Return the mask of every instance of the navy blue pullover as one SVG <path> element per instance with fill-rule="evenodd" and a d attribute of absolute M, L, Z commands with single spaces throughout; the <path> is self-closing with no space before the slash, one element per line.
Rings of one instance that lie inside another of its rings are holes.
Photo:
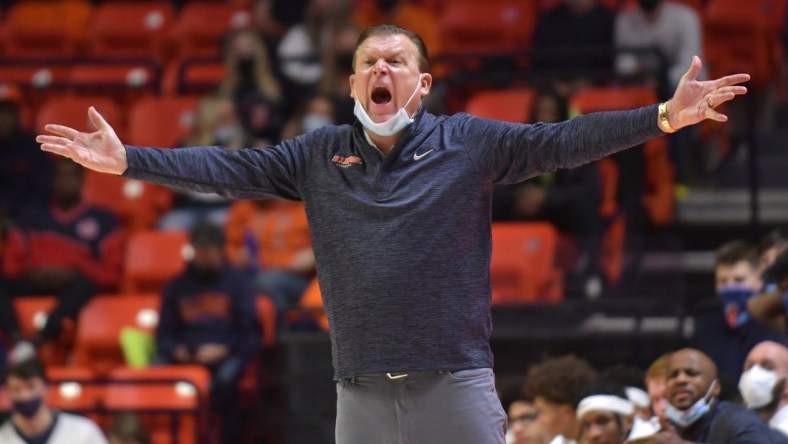
<path fill-rule="evenodd" d="M 387 155 L 368 143 L 359 124 L 325 127 L 270 148 L 235 150 L 200 148 L 168 150 L 127 147 L 128 167 L 125 176 L 166 185 L 222 194 L 233 198 L 254 199 L 271 195 L 304 201 L 316 259 L 320 286 L 329 323 L 336 378 L 365 374 L 492 367 L 493 359 L 489 344 L 492 329 L 490 313 L 491 199 L 493 185 L 515 183 L 546 172 L 581 165 L 661 135 L 657 122 L 657 105 L 631 111 L 590 114 L 557 124 L 513 124 L 477 118 L 463 113 L 450 116 L 433 116 L 422 109 Z"/>

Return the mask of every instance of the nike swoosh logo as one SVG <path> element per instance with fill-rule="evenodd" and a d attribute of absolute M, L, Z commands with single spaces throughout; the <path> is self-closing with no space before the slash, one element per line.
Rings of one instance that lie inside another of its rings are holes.
<path fill-rule="evenodd" d="M 418 161 L 419 160 L 431 153 L 435 149 L 431 149 L 421 154 L 414 153 L 413 158 L 414 161 Z"/>

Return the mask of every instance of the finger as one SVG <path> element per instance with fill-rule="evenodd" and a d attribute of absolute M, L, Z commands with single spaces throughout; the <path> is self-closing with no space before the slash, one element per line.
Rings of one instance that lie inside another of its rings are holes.
<path fill-rule="evenodd" d="M 72 150 L 68 148 L 68 145 L 64 144 L 57 144 L 45 143 L 41 145 L 41 150 L 47 152 L 59 155 L 65 157 L 73 159 L 75 154 Z"/>
<path fill-rule="evenodd" d="M 718 93 L 710 94 L 706 102 L 713 108 L 717 108 L 724 103 L 729 101 L 735 98 L 736 94 L 732 92 L 725 93 Z"/>
<path fill-rule="evenodd" d="M 711 108 L 709 108 L 706 112 L 705 114 L 706 118 L 712 120 L 720 122 L 725 122 L 729 119 L 726 115 L 722 114 Z"/>
<path fill-rule="evenodd" d="M 700 72 L 702 65 L 700 58 L 697 55 L 693 56 L 691 64 L 687 72 L 683 76 L 685 80 L 695 81 L 697 77 Z"/>
<path fill-rule="evenodd" d="M 98 112 L 93 106 L 90 106 L 88 112 L 90 120 L 96 129 L 101 130 L 111 129 L 110 125 L 106 121 Z"/>
<path fill-rule="evenodd" d="M 38 135 L 36 138 L 36 142 L 44 144 L 53 144 L 64 145 L 72 141 L 64 137 L 57 136 L 43 135 Z"/>
<path fill-rule="evenodd" d="M 734 74 L 723 77 L 714 81 L 714 88 L 721 88 L 726 86 L 733 85 L 745 82 L 750 80 L 750 75 L 745 73 L 738 74 Z"/>
<path fill-rule="evenodd" d="M 57 134 L 67 138 L 71 140 L 75 139 L 79 133 L 79 131 L 69 127 L 61 125 L 53 124 L 45 124 L 45 130 L 55 134 Z"/>
<path fill-rule="evenodd" d="M 712 91 L 712 94 L 723 94 L 732 93 L 735 95 L 742 95 L 747 93 L 747 88 L 743 86 L 729 86 L 723 87 Z"/>

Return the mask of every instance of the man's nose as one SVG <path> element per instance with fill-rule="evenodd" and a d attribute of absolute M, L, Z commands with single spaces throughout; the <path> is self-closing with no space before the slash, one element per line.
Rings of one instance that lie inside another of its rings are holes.
<path fill-rule="evenodd" d="M 384 60 L 383 59 L 379 59 L 374 63 L 373 68 L 373 73 L 377 75 L 381 75 L 387 72 L 387 68 L 388 68 Z"/>

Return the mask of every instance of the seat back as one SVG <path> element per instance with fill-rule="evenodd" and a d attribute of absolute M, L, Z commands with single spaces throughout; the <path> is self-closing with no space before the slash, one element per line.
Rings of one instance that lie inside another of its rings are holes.
<path fill-rule="evenodd" d="M 94 57 L 109 59 L 130 58 L 152 58 L 158 61 L 164 61 L 167 55 L 166 40 L 174 18 L 174 8 L 170 2 L 150 2 L 110 1 L 103 2 L 97 6 L 88 35 L 88 52 Z"/>
<path fill-rule="evenodd" d="M 76 341 L 73 359 L 75 364 L 91 368 L 98 376 L 106 376 L 114 369 L 124 365 L 124 359 L 120 343 L 120 334 L 123 329 L 129 327 L 153 333 L 158 325 L 160 296 L 156 294 L 138 294 L 125 297 L 115 296 L 96 296 L 81 310 L 77 328 Z"/>
<path fill-rule="evenodd" d="M 110 374 L 105 396 L 105 407 L 108 412 L 134 411 L 140 414 L 147 429 L 152 436 L 169 436 L 163 442 L 175 444 L 191 444 L 197 442 L 206 442 L 209 428 L 208 401 L 210 374 L 203 366 L 159 366 L 136 369 L 124 367 L 116 369 Z"/>
<path fill-rule="evenodd" d="M 476 93 L 471 97 L 466 105 L 465 111 L 470 114 L 479 117 L 516 123 L 525 123 L 531 120 L 530 112 L 535 95 L 534 90 L 527 88 L 516 88 L 518 89 L 496 90 L 484 91 Z"/>
<path fill-rule="evenodd" d="M 3 26 L 3 44 L 6 57 L 21 58 L 64 58 L 76 55 L 85 37 L 85 31 L 93 12 L 93 8 L 89 1 L 71 0 L 54 2 L 16 2 L 9 10 Z"/>
<path fill-rule="evenodd" d="M 147 97 L 142 99 L 133 106 L 129 115 L 129 144 L 139 146 L 170 148 L 179 146 L 189 134 L 199 102 L 199 98 L 187 96 L 169 96 L 167 97 Z"/>
<path fill-rule="evenodd" d="M 258 295 L 255 299 L 256 308 L 259 320 L 261 324 L 262 343 L 265 348 L 270 348 L 276 345 L 277 337 L 277 315 L 276 308 L 270 297 L 263 295 Z"/>
<path fill-rule="evenodd" d="M 561 274 L 555 266 L 555 252 L 558 236 L 556 229 L 551 224 L 540 222 L 524 222 L 508 223 L 501 222 L 492 224 L 492 255 L 490 269 L 495 304 L 518 303 L 551 302 L 560 301 L 563 297 L 563 286 Z"/>
<path fill-rule="evenodd" d="M 488 1 L 468 0 L 456 0 L 442 10 L 437 23 L 444 47 L 444 52 L 470 52 L 497 53 L 511 51 L 520 51 L 530 48 L 537 15 L 536 2 L 532 0 L 492 0 Z"/>
<path fill-rule="evenodd" d="M 325 331 L 329 331 L 329 323 L 325 311 L 323 303 L 321 291 L 320 291 L 318 279 L 315 276 L 312 280 L 300 300 L 300 306 L 308 312 L 309 312 L 317 324 Z"/>
<path fill-rule="evenodd" d="M 236 4 L 230 3 L 197 1 L 185 4 L 180 10 L 175 20 L 172 30 L 172 40 L 176 57 L 192 57 L 197 56 L 218 57 L 221 53 L 222 37 L 233 29 L 248 25 L 251 19 L 250 14 Z"/>
<path fill-rule="evenodd" d="M 127 247 L 124 268 L 123 288 L 125 293 L 129 294 L 148 291 L 159 293 L 165 283 L 183 270 L 193 251 L 188 243 L 188 235 L 185 231 L 172 231 L 141 231 L 130 235 Z"/>
<path fill-rule="evenodd" d="M 46 101 L 37 112 L 35 124 L 35 130 L 40 133 L 44 133 L 44 125 L 54 123 L 71 127 L 79 131 L 96 131 L 88 117 L 88 107 L 93 106 L 115 130 L 121 140 L 125 135 L 123 114 L 119 106 L 111 99 L 101 96 L 78 96 L 66 95 L 64 96 L 54 97 Z"/>
<path fill-rule="evenodd" d="M 49 314 L 56 307 L 57 301 L 56 296 L 44 295 L 40 296 L 14 297 L 13 304 L 21 332 L 25 338 L 32 339 L 46 324 Z M 61 329 L 55 340 L 44 343 L 38 348 L 38 358 L 47 366 L 64 365 L 69 354 L 75 336 L 75 326 L 72 320 L 65 319 L 61 325 Z"/>
<path fill-rule="evenodd" d="M 90 171 L 85 172 L 82 191 L 83 199 L 87 202 L 108 208 L 118 215 L 124 226 L 130 233 L 153 228 L 155 223 L 161 215 L 171 207 L 172 199 L 172 191 L 162 186 L 123 177 Z"/>

